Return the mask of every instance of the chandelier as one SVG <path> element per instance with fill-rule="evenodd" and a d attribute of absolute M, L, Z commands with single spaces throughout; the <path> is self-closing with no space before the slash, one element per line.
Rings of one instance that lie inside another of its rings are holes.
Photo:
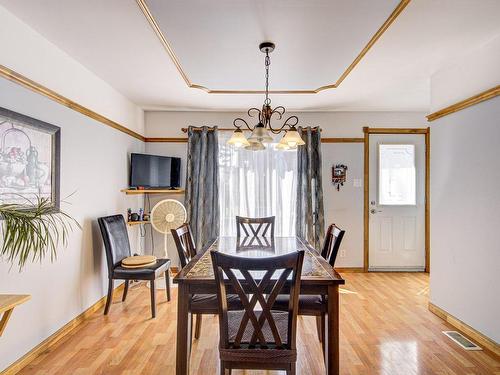
<path fill-rule="evenodd" d="M 297 131 L 296 126 L 299 121 L 297 116 L 291 116 L 287 118 L 281 126 L 273 127 L 271 123 L 272 119 L 281 120 L 287 110 L 282 106 L 272 108 L 269 96 L 269 75 L 270 59 L 269 54 L 275 49 L 275 44 L 270 42 L 264 42 L 259 45 L 259 50 L 265 54 L 265 100 L 262 109 L 254 108 L 250 108 L 247 112 L 248 116 L 258 118 L 258 123 L 252 128 L 243 118 L 237 118 L 233 121 L 233 125 L 236 129 L 227 143 L 236 147 L 243 147 L 248 150 L 256 151 L 266 149 L 265 144 L 274 141 L 270 133 L 278 134 L 285 131 L 285 134 L 277 146 L 277 149 L 285 150 L 296 149 L 297 146 L 305 144 Z M 247 126 L 245 127 L 253 133 L 247 138 L 243 133 L 242 126 Z"/>

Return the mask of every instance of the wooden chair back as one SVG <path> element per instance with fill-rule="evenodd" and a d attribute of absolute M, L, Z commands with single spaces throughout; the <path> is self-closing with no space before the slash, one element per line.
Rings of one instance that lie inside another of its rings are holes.
<path fill-rule="evenodd" d="M 321 254 L 324 259 L 328 261 L 333 268 L 334 266 L 345 231 L 341 229 L 334 224 L 332 224 L 328 227 L 323 247 Z"/>
<path fill-rule="evenodd" d="M 246 217 L 236 216 L 237 233 L 237 237 L 241 237 L 242 235 L 248 237 L 265 237 L 267 235 L 274 238 L 275 216 L 260 218 L 252 218 Z"/>
<path fill-rule="evenodd" d="M 304 256 L 304 250 L 275 257 L 261 258 L 247 258 L 229 255 L 214 251 L 211 254 L 217 288 L 219 308 L 220 345 L 221 353 L 223 349 L 281 349 L 296 350 L 296 326 L 302 264 Z M 289 294 L 288 312 L 279 312 L 287 317 L 287 328 L 284 335 L 279 330 L 272 308 L 278 294 Z M 230 337 L 229 314 L 239 313 L 232 311 L 228 311 L 228 290 L 238 295 L 245 310 L 239 312 L 241 319 L 238 325 L 232 325 L 232 337 Z M 258 302 L 262 311 L 254 310 Z M 253 277 L 258 274 L 258 279 Z"/>
<path fill-rule="evenodd" d="M 173 237 L 177 249 L 180 262 L 183 269 L 189 262 L 197 253 L 192 233 L 189 224 L 185 223 L 179 227 L 175 229 L 171 229 L 171 233 Z"/>

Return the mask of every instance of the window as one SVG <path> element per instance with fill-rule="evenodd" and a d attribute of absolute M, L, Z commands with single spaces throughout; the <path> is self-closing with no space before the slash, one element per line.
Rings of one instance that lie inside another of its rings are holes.
<path fill-rule="evenodd" d="M 220 236 L 236 236 L 235 216 L 259 217 L 275 216 L 275 236 L 295 236 L 295 216 L 297 168 L 297 155 L 296 150 L 276 150 L 277 138 L 274 143 L 267 144 L 266 150 L 258 151 L 251 151 L 227 145 L 227 140 L 231 137 L 231 132 L 219 132 L 219 172 L 220 230 Z"/>
<path fill-rule="evenodd" d="M 379 176 L 378 183 L 379 205 L 416 205 L 416 179 L 415 156 L 415 146 L 411 144 L 398 145 L 392 144 L 379 144 Z"/>

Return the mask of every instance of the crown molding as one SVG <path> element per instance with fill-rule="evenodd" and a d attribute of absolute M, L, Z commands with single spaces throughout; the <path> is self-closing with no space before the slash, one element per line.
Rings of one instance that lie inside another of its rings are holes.
<path fill-rule="evenodd" d="M 475 105 L 479 103 L 493 98 L 500 95 L 500 85 L 499 85 L 485 91 L 449 106 L 426 116 L 428 121 L 430 122 L 440 118 L 459 111 L 471 106 Z"/>
<path fill-rule="evenodd" d="M 400 2 L 390 15 L 352 62 L 345 70 L 342 74 L 334 83 L 325 85 L 311 90 L 270 90 L 269 93 L 280 94 L 316 94 L 322 91 L 337 88 L 352 71 L 400 14 L 412 0 L 401 0 Z M 176 56 L 172 47 L 153 16 L 146 3 L 146 0 L 136 0 L 136 2 L 176 67 L 179 73 L 188 87 L 205 91 L 210 94 L 264 94 L 263 90 L 214 90 L 204 86 L 191 82 L 187 74 L 183 69 L 177 56 Z"/>
<path fill-rule="evenodd" d="M 29 89 L 34 92 L 44 96 L 58 103 L 95 120 L 99 122 L 131 136 L 144 142 L 145 141 L 145 137 L 110 119 L 61 95 L 54 91 L 0 64 L 0 76 L 10 81 Z"/>

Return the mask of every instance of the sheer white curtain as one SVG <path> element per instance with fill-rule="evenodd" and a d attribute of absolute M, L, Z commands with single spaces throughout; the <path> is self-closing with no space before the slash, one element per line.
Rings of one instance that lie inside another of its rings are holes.
<path fill-rule="evenodd" d="M 235 216 L 258 217 L 275 216 L 275 236 L 295 236 L 296 187 L 297 175 L 297 150 L 276 150 L 275 148 L 281 136 L 276 137 L 275 141 L 267 145 L 266 150 L 258 151 L 251 151 L 227 145 L 227 141 L 231 136 L 232 132 L 219 132 L 219 164 L 220 236 L 236 236 Z"/>

